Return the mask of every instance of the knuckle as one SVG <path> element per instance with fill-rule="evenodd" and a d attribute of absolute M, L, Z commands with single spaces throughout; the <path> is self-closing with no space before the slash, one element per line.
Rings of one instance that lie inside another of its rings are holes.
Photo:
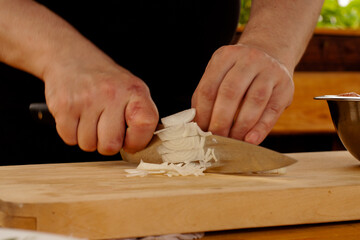
<path fill-rule="evenodd" d="M 249 114 L 249 115 L 243 118 L 240 124 L 241 124 L 241 128 L 239 129 L 242 129 L 242 132 L 246 132 L 254 126 L 258 120 L 259 119 L 255 116 L 251 114 Z"/>
<path fill-rule="evenodd" d="M 227 58 L 235 52 L 238 48 L 236 46 L 232 45 L 224 45 L 226 46 L 222 46 L 215 51 L 213 55 L 214 59 L 225 58 Z"/>
<path fill-rule="evenodd" d="M 283 106 L 277 103 L 269 103 L 267 107 L 267 111 L 269 112 L 273 115 L 278 116 L 283 112 L 284 108 Z"/>
<path fill-rule="evenodd" d="M 147 103 L 149 104 L 144 104 L 144 102 L 140 101 L 135 101 L 129 103 L 126 109 L 126 113 L 125 115 L 126 121 L 129 126 L 145 129 L 150 129 L 155 128 L 158 122 L 159 118 L 159 116 L 157 110 L 155 106 L 152 102 Z"/>
<path fill-rule="evenodd" d="M 268 90 L 265 88 L 260 88 L 255 91 L 254 91 L 248 96 L 250 100 L 256 104 L 257 105 L 263 105 L 267 100 L 267 94 Z"/>
<path fill-rule="evenodd" d="M 239 95 L 239 92 L 235 84 L 228 83 L 224 83 L 221 86 L 220 90 L 219 88 L 219 96 L 220 94 L 222 98 L 223 97 L 230 100 L 237 100 Z"/>
<path fill-rule="evenodd" d="M 94 92 L 99 91 L 98 94 L 101 98 L 105 99 L 110 102 L 114 101 L 121 98 L 124 98 L 124 95 L 128 96 L 133 95 L 141 96 L 144 95 L 149 96 L 150 92 L 147 86 L 143 81 L 138 78 L 134 76 L 125 76 L 124 79 L 126 78 L 126 87 L 124 88 L 118 80 L 113 78 L 114 77 L 110 77 L 103 79 L 102 83 L 98 89 L 94 89 Z M 90 91 L 89 98 L 90 101 L 94 101 L 93 95 Z"/>
<path fill-rule="evenodd" d="M 226 49 L 226 47 L 224 46 L 222 46 L 216 50 L 213 55 L 213 57 L 216 57 L 221 56 Z"/>
<path fill-rule="evenodd" d="M 67 112 L 71 111 L 71 110 L 73 103 L 72 104 L 73 100 L 68 96 L 63 96 L 65 97 L 59 97 L 55 99 L 55 98 L 46 102 L 51 113 L 56 114 L 60 112 Z"/>
<path fill-rule="evenodd" d="M 79 108 L 85 107 L 85 108 L 89 107 L 93 105 L 96 98 L 94 98 L 91 92 L 83 92 L 80 96 L 80 97 L 76 99 L 76 103 L 75 101 L 71 104 L 70 108 L 77 107 L 81 107 Z"/>
<path fill-rule="evenodd" d="M 260 129 L 261 129 L 266 132 L 269 132 L 272 128 L 274 126 L 274 122 L 272 121 L 261 120 L 257 125 L 259 126 L 256 126 Z"/>
<path fill-rule="evenodd" d="M 195 96 L 195 98 L 197 101 L 201 99 L 205 100 L 207 102 L 214 102 L 216 98 L 216 89 L 210 86 L 200 86 L 197 90 Z"/>
<path fill-rule="evenodd" d="M 244 137 L 249 131 L 249 130 L 253 128 L 259 120 L 257 115 L 251 114 L 246 114 L 246 115 L 241 117 L 241 119 L 238 119 L 234 126 L 233 125 L 232 134 L 237 136 Z"/>
<path fill-rule="evenodd" d="M 114 80 L 109 79 L 104 81 L 103 82 L 99 88 L 99 95 L 102 96 L 106 97 L 108 99 L 112 100 L 116 98 L 117 96 L 117 92 L 118 90 L 117 85 Z"/>
<path fill-rule="evenodd" d="M 148 94 L 149 92 L 149 90 L 147 86 L 144 82 L 139 79 L 135 77 L 131 77 L 131 83 L 127 89 L 129 92 L 137 95 L 141 95 Z"/>
<path fill-rule="evenodd" d="M 131 121 L 130 125 L 133 127 L 135 127 L 141 129 L 154 129 L 156 126 L 158 122 L 158 118 L 150 117 L 135 117 L 131 119 Z"/>
<path fill-rule="evenodd" d="M 250 129 L 250 126 L 247 126 L 243 124 L 240 125 L 242 126 L 234 126 L 231 131 L 231 137 L 234 138 L 241 140 L 243 140 L 244 137 Z"/>

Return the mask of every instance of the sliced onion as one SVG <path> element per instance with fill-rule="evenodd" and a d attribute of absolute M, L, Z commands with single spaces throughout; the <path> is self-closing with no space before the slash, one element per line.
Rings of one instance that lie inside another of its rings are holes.
<path fill-rule="evenodd" d="M 174 168 L 177 172 L 178 173 L 182 176 L 195 175 L 195 176 L 204 175 L 203 171 L 204 172 L 206 168 L 198 164 L 192 163 L 189 163 L 181 165 L 177 164 L 173 164 Z"/>
<path fill-rule="evenodd" d="M 193 149 L 181 151 L 176 151 L 169 153 L 168 153 L 161 155 L 162 157 L 163 162 L 176 163 L 187 163 L 191 162 L 204 160 L 205 156 L 205 153 L 203 148 L 199 148 L 201 149 Z"/>
<path fill-rule="evenodd" d="M 193 175 L 195 176 L 204 175 L 203 171 L 207 168 L 198 164 L 190 163 L 185 164 L 181 163 L 173 164 L 175 163 L 166 163 L 158 164 L 146 163 L 142 161 L 141 162 L 136 169 L 128 169 L 124 170 L 128 173 L 127 177 L 135 177 L 139 176 L 143 177 L 150 174 L 152 175 L 157 174 L 164 174 L 170 177 L 175 176 L 186 176 Z"/>
<path fill-rule="evenodd" d="M 137 168 L 137 169 L 144 170 L 158 171 L 159 170 L 165 170 L 169 169 L 167 163 L 158 164 L 152 163 L 148 163 L 141 161 Z"/>
<path fill-rule="evenodd" d="M 159 146 L 157 150 L 159 154 L 163 154 L 172 152 L 177 151 L 189 150 L 190 149 L 203 148 L 204 146 L 205 141 L 205 137 L 195 136 L 190 136 L 192 137 L 187 137 L 175 139 L 173 140 L 165 141 Z"/>
<path fill-rule="evenodd" d="M 177 139 L 186 137 L 197 136 L 201 136 L 205 137 L 213 134 L 210 133 L 212 132 L 206 132 L 202 131 L 198 125 L 194 122 L 190 122 L 190 123 L 181 124 L 167 128 L 162 129 L 153 133 L 155 134 L 163 141 L 165 141 Z"/>
<path fill-rule="evenodd" d="M 191 122 L 194 119 L 196 112 L 195 108 L 191 108 L 166 117 L 162 118 L 161 121 L 165 128 L 177 125 Z"/>
<path fill-rule="evenodd" d="M 154 133 L 162 140 L 162 144 L 158 147 L 157 151 L 161 155 L 163 162 L 162 164 L 156 164 L 141 162 L 135 170 L 131 171 L 127 171 L 129 177 L 136 176 L 145 176 L 148 174 L 163 174 L 169 176 L 183 176 L 194 175 L 196 176 L 203 175 L 207 167 L 211 166 L 210 160 L 216 160 L 213 149 L 209 149 L 205 152 L 204 146 L 205 144 L 205 137 L 211 135 L 211 132 L 203 132 L 195 122 L 191 122 L 195 116 L 195 109 L 189 109 L 161 119 L 162 122 L 165 128 Z"/>

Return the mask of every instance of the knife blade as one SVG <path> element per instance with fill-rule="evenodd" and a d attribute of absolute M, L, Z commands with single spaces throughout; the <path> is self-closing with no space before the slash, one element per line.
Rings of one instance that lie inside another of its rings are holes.
<path fill-rule="evenodd" d="M 214 149 L 214 153 L 218 161 L 214 163 L 206 169 L 206 172 L 219 173 L 239 173 L 262 172 L 282 168 L 288 166 L 297 162 L 297 160 L 272 150 L 238 140 L 215 135 L 210 135 L 205 138 L 205 153 L 207 148 Z M 145 149 L 132 154 L 121 150 L 120 152 L 124 160 L 133 163 L 139 163 L 141 160 L 150 163 L 162 163 L 161 155 L 157 151 L 157 149 L 162 143 L 158 136 L 155 135 Z"/>
<path fill-rule="evenodd" d="M 211 167 L 207 168 L 205 172 L 220 173 L 237 173 L 262 172 L 286 167 L 297 162 L 295 159 L 275 151 L 266 148 L 230 138 L 214 135 L 206 136 L 204 149 L 210 148 L 214 149 L 214 153 L 218 161 L 214 163 Z M 163 163 L 160 155 L 157 151 L 157 147 L 161 145 L 161 141 L 158 136 L 154 135 L 154 136 L 146 148 L 133 154 L 120 150 L 121 155 L 123 160 L 132 163 L 138 163 L 142 160 L 149 163 Z M 37 120 L 52 125 L 56 123 L 49 111 L 45 103 L 32 103 L 29 108 L 33 117 Z"/>

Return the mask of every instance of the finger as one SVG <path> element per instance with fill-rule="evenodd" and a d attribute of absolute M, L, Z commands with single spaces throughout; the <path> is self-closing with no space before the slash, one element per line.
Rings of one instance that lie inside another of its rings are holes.
<path fill-rule="evenodd" d="M 291 104 L 294 90 L 293 85 L 289 86 L 282 84 L 274 89 L 273 93 L 261 117 L 254 127 L 247 133 L 245 137 L 245 141 L 251 143 L 256 144 L 260 144 L 265 138 L 271 130 L 276 123 L 283 111 Z"/>
<path fill-rule="evenodd" d="M 97 147 L 99 153 L 103 155 L 113 155 L 118 153 L 122 147 L 124 136 L 125 130 L 124 109 L 124 105 L 119 105 L 113 104 L 107 106 L 102 112 L 98 122 L 97 133 L 98 138 Z"/>
<path fill-rule="evenodd" d="M 88 109 L 86 109 L 86 112 L 82 113 L 82 114 L 79 121 L 77 132 L 78 144 L 80 148 L 81 149 L 85 151 L 91 152 L 96 150 L 97 146 L 97 127 L 100 115 L 101 115 L 101 111 L 97 111 Z"/>
<path fill-rule="evenodd" d="M 246 65 L 239 61 L 236 65 L 232 67 L 226 75 L 219 88 L 214 106 L 212 112 L 209 129 L 213 134 L 224 136 L 228 136 L 233 123 L 233 121 L 242 98 L 247 90 L 249 86 L 255 77 L 257 73 L 256 68 L 252 65 L 246 68 Z"/>
<path fill-rule="evenodd" d="M 155 105 L 149 96 L 137 96 L 132 98 L 126 107 L 125 113 L 125 117 L 127 125 L 128 126 L 126 131 L 124 145 L 123 147 L 125 151 L 132 153 L 140 150 L 146 147 L 152 138 L 155 130 L 157 126 L 159 119 L 159 115 L 157 109 Z"/>
<path fill-rule="evenodd" d="M 79 117 L 76 115 L 70 115 L 62 113 L 58 113 L 56 114 L 54 113 L 53 115 L 55 119 L 56 124 L 56 128 L 59 135 L 64 142 L 69 145 L 75 145 L 78 143 L 77 140 L 77 130 L 79 121 Z"/>
<path fill-rule="evenodd" d="M 192 107 L 195 108 L 197 113 L 195 119 L 200 128 L 206 131 L 209 127 L 213 106 L 215 102 L 217 94 L 217 91 L 223 79 L 227 73 L 233 66 L 235 63 L 236 55 L 232 50 L 236 50 L 231 46 L 221 48 L 216 51 L 209 62 L 201 79 L 196 89 L 192 98 Z"/>
<path fill-rule="evenodd" d="M 266 107 L 273 92 L 274 85 L 276 84 L 276 77 L 268 76 L 262 72 L 254 79 L 245 96 L 241 107 L 230 133 L 230 137 L 238 139 L 243 140 L 245 136 L 251 128 L 253 128 L 260 118 L 263 112 Z"/>

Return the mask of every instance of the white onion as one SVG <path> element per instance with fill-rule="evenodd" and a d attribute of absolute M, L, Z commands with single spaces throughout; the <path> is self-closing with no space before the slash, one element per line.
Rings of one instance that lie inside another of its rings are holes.
<path fill-rule="evenodd" d="M 145 163 L 142 160 L 136 169 L 128 169 L 124 170 L 128 173 L 127 177 L 132 177 L 139 176 L 143 177 L 148 175 L 151 174 L 160 174 L 164 174 L 170 177 L 175 176 L 185 176 L 192 175 L 199 176 L 204 174 L 205 167 L 198 164 L 190 163 L 185 164 L 183 163 L 176 163 L 178 164 L 170 163 L 163 163 L 161 164 Z"/>
<path fill-rule="evenodd" d="M 189 109 L 161 119 L 164 128 L 154 133 L 159 137 L 162 143 L 157 149 L 158 153 L 162 156 L 163 164 L 152 164 L 141 161 L 136 170 L 127 170 L 128 176 L 145 176 L 149 174 L 163 174 L 169 176 L 183 176 L 194 175 L 196 176 L 203 175 L 206 168 L 211 166 L 210 160 L 218 161 L 217 160 L 214 153 L 214 149 L 204 149 L 206 135 L 207 136 L 211 135 L 211 132 L 203 132 L 195 122 L 191 122 L 194 118 L 196 113 L 195 109 Z"/>
<path fill-rule="evenodd" d="M 205 153 L 203 148 L 198 148 L 200 149 L 194 149 L 179 151 L 174 151 L 169 153 L 163 154 L 161 156 L 164 162 L 175 163 L 188 163 L 196 161 L 200 161 L 205 159 Z"/>
<path fill-rule="evenodd" d="M 194 136 L 198 135 L 198 127 L 196 123 L 195 122 L 191 122 L 189 123 L 181 124 L 166 128 L 160 130 L 155 132 L 154 134 L 155 134 L 163 141 L 172 140 L 185 137 Z"/>
<path fill-rule="evenodd" d="M 165 128 L 173 126 L 190 122 L 194 119 L 196 112 L 197 111 L 193 108 L 191 108 L 166 117 L 162 118 L 161 121 Z"/>
<path fill-rule="evenodd" d="M 159 146 L 157 150 L 159 154 L 164 154 L 169 153 L 175 151 L 181 151 L 186 150 L 199 148 L 203 148 L 204 146 L 205 141 L 205 137 L 195 136 L 190 136 L 192 137 L 187 137 L 175 139 L 167 141 L 163 141 L 162 145 Z"/>
<path fill-rule="evenodd" d="M 159 130 L 154 133 L 156 135 L 163 141 L 165 141 L 177 139 L 187 137 L 196 136 L 200 136 L 205 137 L 213 134 L 210 133 L 212 132 L 206 132 L 202 131 L 200 127 L 194 122 L 188 122 L 190 123 L 181 124 L 166 128 Z"/>

